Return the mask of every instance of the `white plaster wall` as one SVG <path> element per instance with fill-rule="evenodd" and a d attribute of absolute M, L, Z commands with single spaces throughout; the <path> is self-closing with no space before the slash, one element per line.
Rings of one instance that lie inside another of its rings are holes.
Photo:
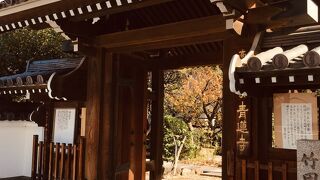
<path fill-rule="evenodd" d="M 38 127 L 36 123 L 32 122 L 22 121 L 0 121 L 0 178 L 12 177 L 19 176 L 26 176 L 31 177 L 32 148 L 33 140 L 33 135 L 39 135 L 39 139 L 42 140 L 44 131 L 42 127 Z"/>

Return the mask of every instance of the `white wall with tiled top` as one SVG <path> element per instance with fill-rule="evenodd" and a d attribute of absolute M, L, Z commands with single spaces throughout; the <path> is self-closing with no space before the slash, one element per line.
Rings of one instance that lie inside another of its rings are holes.
<path fill-rule="evenodd" d="M 39 135 L 39 139 L 42 140 L 44 131 L 42 127 L 38 127 L 36 123 L 32 122 L 22 121 L 0 121 L 0 178 L 12 177 L 19 176 L 25 176 L 30 177 L 31 175 L 32 157 L 32 153 L 33 135 Z"/>

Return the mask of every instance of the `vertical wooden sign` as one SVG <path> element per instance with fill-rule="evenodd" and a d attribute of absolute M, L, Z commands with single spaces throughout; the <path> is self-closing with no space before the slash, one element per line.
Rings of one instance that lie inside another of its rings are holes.
<path fill-rule="evenodd" d="M 238 103 L 236 113 L 237 114 L 236 119 L 237 127 L 236 131 L 237 141 L 236 143 L 237 147 L 237 152 L 238 156 L 243 157 L 249 156 L 251 151 L 251 141 L 250 126 L 251 128 L 250 119 L 250 111 L 249 107 L 250 103 L 249 99 L 241 96 Z"/>

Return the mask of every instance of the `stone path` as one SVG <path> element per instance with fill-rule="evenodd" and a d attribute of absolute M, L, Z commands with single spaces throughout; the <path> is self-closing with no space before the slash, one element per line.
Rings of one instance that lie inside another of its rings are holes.
<path fill-rule="evenodd" d="M 179 164 L 177 170 L 177 174 L 180 174 L 177 176 L 173 176 L 168 172 L 170 172 L 172 168 L 172 164 L 168 163 L 164 163 L 165 171 L 165 173 L 164 180 L 176 179 L 177 180 L 210 180 L 221 180 L 222 172 L 221 168 L 206 166 L 202 166 L 186 164 Z"/>

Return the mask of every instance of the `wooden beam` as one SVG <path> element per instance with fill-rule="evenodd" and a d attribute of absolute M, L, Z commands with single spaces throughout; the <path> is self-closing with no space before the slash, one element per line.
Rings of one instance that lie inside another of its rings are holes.
<path fill-rule="evenodd" d="M 122 52 L 124 51 L 129 52 L 170 47 L 192 44 L 217 41 L 222 40 L 226 37 L 230 36 L 232 32 L 226 30 L 226 22 L 222 15 L 220 16 L 212 16 L 201 18 L 163 25 L 145 28 L 123 32 L 113 33 L 96 37 L 92 39 L 80 39 L 81 43 L 86 44 L 94 44 L 95 46 L 99 46 L 104 47 L 111 51 L 116 52 Z"/>
<path fill-rule="evenodd" d="M 315 10 L 318 9 L 318 5 L 311 3 L 307 0 L 293 0 L 289 1 L 284 1 L 276 3 L 266 6 L 254 8 L 249 10 L 246 18 L 245 19 L 245 23 L 262 25 L 268 28 L 293 27 L 296 26 L 303 26 L 310 24 L 314 24 L 318 22 L 319 15 L 317 14 Z"/>
<path fill-rule="evenodd" d="M 246 7 L 248 7 L 248 3 L 245 1 L 250 1 L 248 0 L 223 0 L 223 2 L 225 5 L 237 10 L 241 12 L 245 12 L 248 8 Z M 214 1 L 216 1 L 214 0 L 212 0 Z M 216 0 L 217 1 L 219 0 Z"/>
<path fill-rule="evenodd" d="M 164 70 L 171 69 L 178 69 L 186 67 L 196 66 L 207 65 L 211 65 L 215 64 L 218 65 L 223 63 L 223 52 L 222 50 L 220 51 L 213 52 L 207 53 L 202 53 L 189 55 L 177 56 L 153 59 L 145 61 L 151 66 L 149 67 L 159 66 L 157 67 Z"/>

